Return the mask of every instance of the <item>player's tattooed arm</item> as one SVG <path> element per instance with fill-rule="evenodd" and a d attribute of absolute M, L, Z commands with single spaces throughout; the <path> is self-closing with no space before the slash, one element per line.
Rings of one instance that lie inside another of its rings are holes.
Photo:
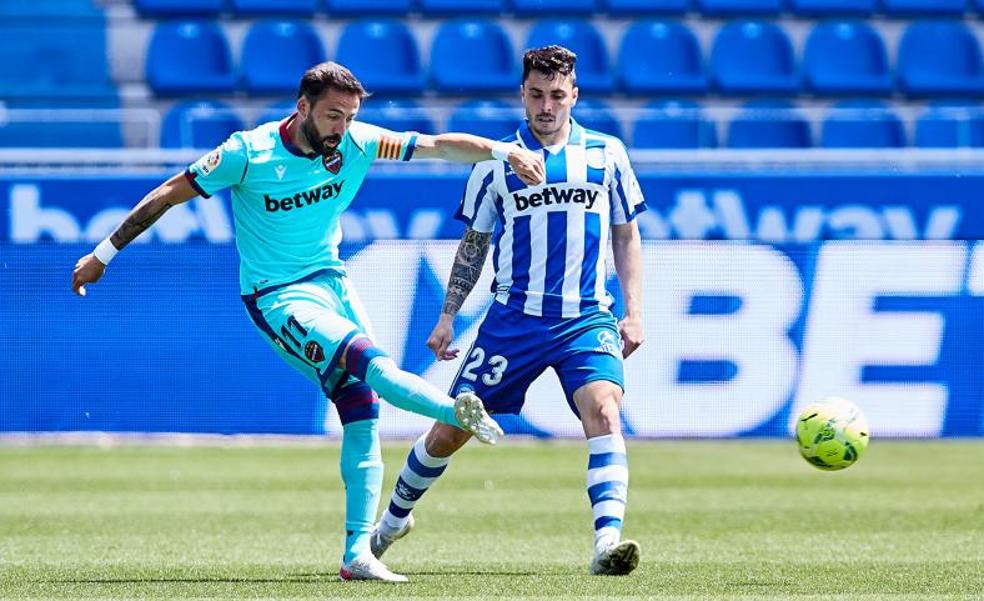
<path fill-rule="evenodd" d="M 182 173 L 173 177 L 150 192 L 133 208 L 125 219 L 112 234 L 110 240 L 117 249 L 121 250 L 152 225 L 168 210 L 172 207 L 185 202 L 198 195 L 187 179 Z"/>
<path fill-rule="evenodd" d="M 448 285 L 442 312 L 451 316 L 455 316 L 479 279 L 488 253 L 491 237 L 491 233 L 478 232 L 469 228 L 459 244 Z"/>

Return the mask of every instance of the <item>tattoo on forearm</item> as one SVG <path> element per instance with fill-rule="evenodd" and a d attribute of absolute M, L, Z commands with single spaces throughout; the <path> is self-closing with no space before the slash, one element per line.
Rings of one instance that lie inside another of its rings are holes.
<path fill-rule="evenodd" d="M 489 247 L 491 234 L 478 232 L 469 229 L 465 234 L 458 248 L 451 274 L 443 307 L 443 312 L 450 315 L 456 314 L 476 284 L 481 274 Z"/>
<path fill-rule="evenodd" d="M 121 250 L 128 244 L 157 221 L 172 205 L 162 199 L 157 195 L 149 195 L 137 204 L 124 221 L 111 236 L 111 242 L 116 248 Z"/>

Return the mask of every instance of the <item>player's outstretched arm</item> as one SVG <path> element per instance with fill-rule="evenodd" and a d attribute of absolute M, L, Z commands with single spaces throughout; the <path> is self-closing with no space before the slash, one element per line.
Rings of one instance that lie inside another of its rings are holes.
<path fill-rule="evenodd" d="M 641 345 L 644 339 L 642 320 L 642 256 L 640 235 L 637 223 L 633 219 L 630 223 L 612 226 L 612 245 L 613 257 L 624 300 L 625 313 L 618 325 L 623 342 L 623 357 L 627 357 Z"/>
<path fill-rule="evenodd" d="M 453 162 L 466 163 L 475 163 L 492 159 L 507 160 L 515 173 L 525 183 L 531 186 L 543 183 L 545 179 L 545 170 L 542 154 L 524 149 L 517 145 L 503 142 L 498 142 L 482 137 L 461 133 L 447 133 L 438 135 L 419 135 L 416 141 L 413 158 L 441 159 Z"/>
<path fill-rule="evenodd" d="M 454 318 L 480 277 L 488 252 L 491 235 L 468 228 L 459 245 L 449 280 L 442 312 L 437 323 L 427 341 L 427 345 L 435 354 L 438 360 L 450 360 L 457 357 L 459 349 L 448 349 L 453 337 L 453 324 Z"/>
<path fill-rule="evenodd" d="M 102 276 L 109 261 L 119 251 L 152 225 L 170 208 L 196 197 L 198 194 L 183 173 L 174 176 L 147 194 L 133 209 L 111 236 L 99 244 L 94 251 L 80 258 L 76 264 L 72 276 L 72 287 L 74 292 L 82 297 L 86 295 L 86 284 L 97 282 Z"/>

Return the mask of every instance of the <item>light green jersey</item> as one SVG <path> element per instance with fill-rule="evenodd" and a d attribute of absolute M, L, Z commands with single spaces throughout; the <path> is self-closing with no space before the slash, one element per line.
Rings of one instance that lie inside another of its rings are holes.
<path fill-rule="evenodd" d="M 287 133 L 287 125 L 296 115 L 281 122 L 269 122 L 249 131 L 235 133 L 221 146 L 188 167 L 186 177 L 204 198 L 230 187 L 240 265 L 240 287 L 244 295 L 296 281 L 323 270 L 345 271 L 337 249 L 341 239 L 340 216 L 354 199 L 374 159 L 410 160 L 414 151 L 417 134 L 413 132 L 398 133 L 357 121 L 352 123 L 338 147 L 339 153 L 329 160 L 315 154 L 305 154 L 291 142 Z"/>

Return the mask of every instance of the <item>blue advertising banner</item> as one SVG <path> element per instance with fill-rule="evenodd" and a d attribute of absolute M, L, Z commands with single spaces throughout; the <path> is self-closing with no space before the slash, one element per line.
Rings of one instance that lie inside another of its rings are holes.
<path fill-rule="evenodd" d="M 646 344 L 626 362 L 625 427 L 634 436 L 787 436 L 799 407 L 830 394 L 852 398 L 866 411 L 875 436 L 984 436 L 984 241 L 984 215 L 976 196 L 984 177 L 933 175 L 659 175 L 643 172 L 640 178 L 651 209 L 639 217 L 644 243 Z M 238 295 L 234 234 L 228 198 L 198 199 L 174 209 L 121 255 L 84 300 L 73 295 L 69 285 L 73 262 L 114 229 L 137 200 L 160 181 L 158 177 L 85 177 L 0 178 L 0 330 L 0 432 L 82 431 L 337 434 L 338 418 L 317 389 L 279 360 L 249 321 Z M 444 388 L 450 383 L 461 362 L 436 362 L 423 344 L 438 314 L 462 224 L 450 219 L 467 173 L 375 175 L 344 221 L 349 272 L 374 327 L 374 340 L 402 365 Z M 505 420 L 509 430 L 544 436 L 581 436 L 554 376 L 549 373 L 533 384 L 522 417 Z M 488 303 L 489 267 L 456 321 L 457 347 L 468 350 Z M 413 436 L 429 427 L 429 421 L 384 405 L 380 428 L 385 435 Z M 609 288 L 618 299 L 618 283 L 611 278 Z"/>

